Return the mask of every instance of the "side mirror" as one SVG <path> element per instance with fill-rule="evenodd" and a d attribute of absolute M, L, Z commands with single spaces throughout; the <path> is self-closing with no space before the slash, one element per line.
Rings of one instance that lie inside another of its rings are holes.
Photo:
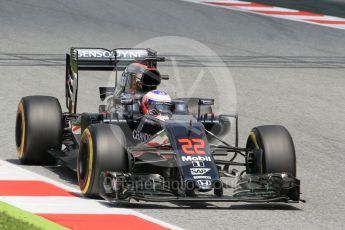
<path fill-rule="evenodd" d="M 209 106 L 214 105 L 214 99 L 199 99 L 198 106 L 198 118 L 196 119 L 200 120 L 200 114 L 201 116 L 200 111 L 201 111 L 200 107 L 203 106 Z"/>
<path fill-rule="evenodd" d="M 212 99 L 199 99 L 198 105 L 202 106 L 205 105 L 214 105 L 214 101 L 216 100 Z"/>
<path fill-rule="evenodd" d="M 115 101 L 116 104 L 127 105 L 132 105 L 133 103 L 133 99 L 131 98 L 122 97 L 120 98 L 116 98 Z"/>

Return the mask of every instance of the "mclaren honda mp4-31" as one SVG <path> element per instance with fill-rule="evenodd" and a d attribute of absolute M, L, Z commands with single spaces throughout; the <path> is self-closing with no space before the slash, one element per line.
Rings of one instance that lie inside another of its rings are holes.
<path fill-rule="evenodd" d="M 70 54 L 66 54 L 66 105 L 68 112 L 63 112 L 57 98 L 46 96 L 33 96 L 23 97 L 18 106 L 15 135 L 18 158 L 24 164 L 63 164 L 76 171 L 81 193 L 88 197 L 100 196 L 109 201 L 116 202 L 127 202 L 131 200 L 157 202 L 209 201 L 216 202 L 300 202 L 300 182 L 296 177 L 296 159 L 293 141 L 287 129 L 278 125 L 259 126 L 252 129 L 244 147 L 238 147 L 238 118 L 236 114 L 213 114 L 214 98 L 175 98 L 170 101 L 170 111 L 163 119 L 155 114 L 142 112 L 143 96 L 149 92 L 157 90 L 162 80 L 169 80 L 169 76 L 160 74 L 156 64 L 166 60 L 151 49 L 120 49 L 109 50 L 98 48 L 71 48 Z M 77 113 L 79 72 L 84 71 L 115 71 L 115 87 L 99 87 L 101 102 L 97 113 Z M 234 129 L 234 144 L 227 143 L 223 137 L 230 134 L 230 126 Z M 117 79 L 118 72 L 122 72 L 121 79 Z"/>

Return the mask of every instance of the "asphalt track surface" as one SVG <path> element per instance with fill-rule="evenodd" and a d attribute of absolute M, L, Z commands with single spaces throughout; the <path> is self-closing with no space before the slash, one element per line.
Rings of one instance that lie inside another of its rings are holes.
<path fill-rule="evenodd" d="M 187 204 L 181 206 L 170 204 L 135 203 L 125 206 L 178 226 L 189 229 L 268 229 L 342 229 L 344 225 L 345 203 L 345 167 L 345 131 L 344 127 L 345 111 L 345 31 L 246 13 L 216 8 L 175 0 L 129 0 L 125 1 L 107 0 L 70 2 L 65 0 L 48 1 L 38 0 L 1 0 L 0 5 L 0 99 L 1 121 L 0 144 L 0 158 L 16 163 L 14 136 L 14 126 L 16 107 L 20 98 L 26 95 L 39 94 L 56 96 L 64 103 L 64 71 L 63 54 L 72 46 L 90 46 L 111 48 L 136 46 L 142 41 L 162 36 L 179 36 L 199 41 L 216 52 L 224 61 L 230 71 L 236 87 L 237 99 L 237 110 L 240 116 L 240 137 L 243 145 L 250 128 L 263 124 L 282 124 L 290 130 L 295 142 L 298 164 L 298 176 L 301 180 L 303 197 L 308 203 L 295 205 L 277 204 L 202 204 L 191 206 Z M 101 75 L 86 74 L 88 80 L 81 84 L 81 91 L 87 92 L 80 99 L 80 109 L 86 111 L 96 111 L 97 91 L 96 84 L 101 84 L 104 79 Z M 24 166 L 28 169 L 69 185 L 75 186 L 75 175 L 63 167 Z M 176 61 L 184 70 L 186 84 L 195 81 L 195 68 L 185 64 L 194 62 Z M 210 84 L 199 86 L 203 93 L 213 92 Z M 163 66 L 169 72 L 169 66 Z M 234 92 L 227 92 L 233 97 Z"/>

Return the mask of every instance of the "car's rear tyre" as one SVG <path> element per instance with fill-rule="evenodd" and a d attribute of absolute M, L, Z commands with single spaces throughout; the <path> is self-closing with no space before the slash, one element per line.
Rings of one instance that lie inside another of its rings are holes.
<path fill-rule="evenodd" d="M 82 135 L 77 163 L 77 170 L 78 182 L 80 189 L 84 196 L 91 197 L 97 196 L 102 191 L 100 187 L 100 176 L 103 171 L 111 171 L 121 173 L 126 173 L 129 169 L 129 161 L 126 149 L 126 139 L 123 132 L 119 126 L 106 124 L 94 124 L 85 129 Z"/>
<path fill-rule="evenodd" d="M 248 137 L 246 145 L 247 149 L 255 150 L 250 154 L 248 154 L 247 161 L 247 173 L 254 174 L 258 173 L 262 174 L 269 173 L 287 173 L 293 176 L 296 176 L 296 158 L 294 144 L 291 135 L 285 127 L 277 125 L 267 125 L 253 128 Z"/>
<path fill-rule="evenodd" d="M 55 162 L 55 160 L 48 152 L 49 149 L 61 149 L 62 141 L 63 124 L 61 107 L 59 102 L 56 98 L 47 96 L 29 96 L 21 99 L 17 109 L 16 122 L 15 135 L 18 159 L 24 164 L 51 164 Z"/>

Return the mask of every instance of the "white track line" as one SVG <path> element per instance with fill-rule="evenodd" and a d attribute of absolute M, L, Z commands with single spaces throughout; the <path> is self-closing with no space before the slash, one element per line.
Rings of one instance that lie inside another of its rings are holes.
<path fill-rule="evenodd" d="M 138 212 L 134 211 L 130 209 L 111 207 L 101 204 L 106 201 L 98 200 L 94 200 L 81 197 L 61 197 L 52 196 L 48 197 L 16 196 L 0 196 L 0 200 L 27 211 L 35 213 L 57 213 L 64 214 L 62 213 L 75 214 L 108 214 L 131 215 L 135 216 L 170 229 L 181 229 L 181 228 Z M 13 181 L 26 180 L 33 180 L 46 182 L 54 185 L 58 187 L 74 193 L 80 194 L 79 190 L 30 171 L 0 159 L 0 181 L 9 180 Z"/>
<path fill-rule="evenodd" d="M 127 215 L 132 214 L 131 209 L 119 208 L 110 208 L 104 205 L 102 205 L 100 201 L 85 198 L 73 197 L 58 197 L 54 196 L 50 197 L 46 197 L 14 196 L 2 196 L 0 199 L 2 201 L 10 204 L 24 210 L 34 213 L 43 213 L 66 214 L 120 214 Z"/>
<path fill-rule="evenodd" d="M 180 0 L 182 1 L 191 2 L 204 5 L 221 8 L 239 11 L 262 15 L 271 17 L 278 18 L 306 23 L 316 25 L 345 30 L 345 18 L 336 17 L 308 12 L 292 9 L 285 8 L 272 6 L 265 4 L 261 4 L 252 2 L 248 2 L 232 0 L 221 0 L 223 1 L 211 0 L 206 1 L 198 0 Z M 292 13 L 295 13 L 299 15 L 288 15 Z M 218 4 L 224 4 L 231 4 L 229 5 L 215 5 Z M 258 11 L 264 11 L 262 12 L 256 12 Z M 232 4 L 237 4 L 235 5 L 230 5 Z M 317 21 L 310 21 L 315 20 Z"/>

